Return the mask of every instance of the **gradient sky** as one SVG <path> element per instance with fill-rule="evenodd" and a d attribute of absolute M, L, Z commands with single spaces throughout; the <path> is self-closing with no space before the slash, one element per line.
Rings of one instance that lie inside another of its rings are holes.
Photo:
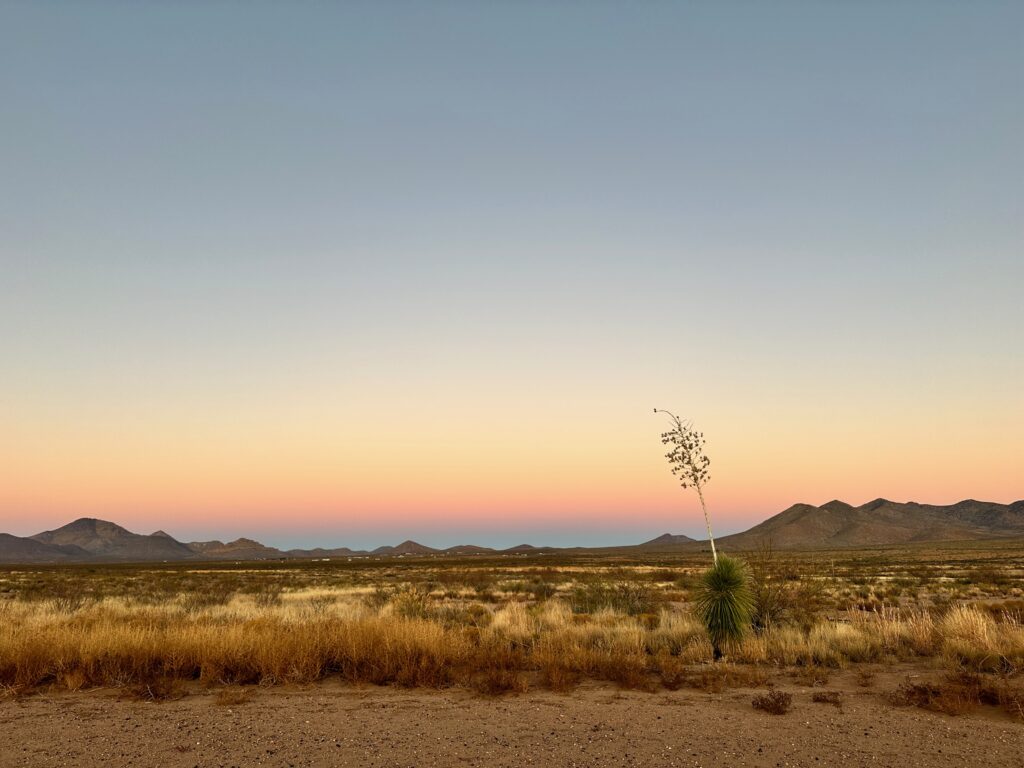
<path fill-rule="evenodd" d="M 411 537 L 429 544 L 626 543 L 669 531 L 700 535 L 704 526 L 695 494 L 678 489 L 665 464 L 654 406 L 680 411 L 706 433 L 713 474 L 706 494 L 719 532 L 738 531 L 795 502 L 889 498 L 948 504 L 967 497 L 1006 502 L 1024 497 L 1024 10 L 1020 3 L 348 3 L 2 3 L 0 13 L 0 530 L 27 535 L 88 514 L 186 539 L 251 535 L 277 545 L 375 545 Z"/>

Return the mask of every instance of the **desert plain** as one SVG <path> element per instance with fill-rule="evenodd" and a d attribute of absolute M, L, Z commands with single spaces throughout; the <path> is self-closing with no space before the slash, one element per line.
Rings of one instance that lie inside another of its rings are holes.
<path fill-rule="evenodd" d="M 750 564 L 756 599 L 755 625 L 716 662 L 690 599 L 708 558 L 704 551 L 628 550 L 447 556 L 385 556 L 278 561 L 4 566 L 0 577 L 0 766 L 238 766 L 459 765 L 790 766 L 813 765 L 932 766 L 972 764 L 1018 766 L 1024 750 L 1024 546 L 1017 539 L 838 550 L 774 551 L 769 546 L 738 553 Z"/>

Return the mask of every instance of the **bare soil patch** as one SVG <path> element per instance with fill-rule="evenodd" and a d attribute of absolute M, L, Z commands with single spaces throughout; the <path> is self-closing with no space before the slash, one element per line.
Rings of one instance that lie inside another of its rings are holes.
<path fill-rule="evenodd" d="M 828 690 L 843 692 L 842 709 L 813 703 L 818 688 L 780 681 L 779 689 L 792 695 L 792 708 L 784 715 L 770 716 L 752 709 L 750 700 L 764 689 L 741 687 L 710 693 L 686 688 L 652 693 L 620 690 L 589 682 L 564 695 L 535 689 L 525 694 L 488 697 L 461 688 L 439 691 L 347 686 L 331 681 L 303 688 L 289 686 L 255 690 L 233 698 L 220 691 L 195 690 L 182 697 L 161 701 L 127 698 L 109 690 L 49 693 L 0 700 L 0 768 L 159 766 L 174 768 L 249 766 L 488 766 L 652 766 L 890 766 L 908 768 L 979 764 L 1019 768 L 1024 750 L 1024 725 L 989 707 L 956 717 L 888 703 L 885 692 L 897 682 L 882 674 L 875 691 L 858 686 L 855 672 L 833 675 Z"/>

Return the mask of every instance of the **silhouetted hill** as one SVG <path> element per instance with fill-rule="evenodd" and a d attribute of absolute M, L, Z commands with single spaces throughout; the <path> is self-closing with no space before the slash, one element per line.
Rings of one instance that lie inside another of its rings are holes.
<path fill-rule="evenodd" d="M 247 538 L 240 538 L 231 542 L 225 543 L 217 540 L 204 542 L 191 542 L 187 545 L 190 549 L 204 557 L 216 559 L 254 560 L 283 558 L 286 554 L 275 548 L 266 546 L 257 541 Z"/>
<path fill-rule="evenodd" d="M 61 547 L 78 547 L 96 559 L 111 560 L 146 561 L 178 560 L 194 558 L 196 553 L 187 546 L 165 535 L 150 536 L 133 533 L 111 522 L 89 518 L 82 518 L 55 530 L 39 533 L 29 538 L 43 544 Z"/>
<path fill-rule="evenodd" d="M 577 547 L 559 548 L 524 544 L 501 550 L 464 543 L 441 551 L 409 540 L 395 546 L 382 546 L 370 552 L 352 550 L 347 547 L 281 550 L 244 537 L 227 543 L 218 540 L 183 544 L 161 530 L 147 536 L 130 532 L 114 523 L 85 517 L 60 528 L 25 538 L 0 533 L 0 563 L 48 563 L 110 561 L 250 560 L 351 557 L 530 555 L 619 551 L 682 552 L 706 548 L 708 543 L 679 534 L 665 534 L 638 545 L 592 548 Z M 819 506 L 798 503 L 744 532 L 715 539 L 725 551 L 735 551 L 755 548 L 762 542 L 770 540 L 775 547 L 795 549 L 856 547 L 1015 537 L 1024 537 L 1024 499 L 1007 505 L 968 499 L 952 505 L 940 506 L 878 499 L 856 507 L 836 499 Z"/>
<path fill-rule="evenodd" d="M 441 550 L 434 549 L 410 540 L 407 540 L 396 546 L 383 546 L 376 549 L 372 550 L 371 554 L 378 555 L 422 555 L 439 554 Z"/>
<path fill-rule="evenodd" d="M 658 548 L 662 547 L 696 542 L 696 540 L 685 535 L 666 533 L 637 546 L 645 548 Z"/>
<path fill-rule="evenodd" d="M 945 506 L 895 502 L 884 499 L 877 499 L 857 507 L 835 500 L 818 507 L 807 504 L 796 504 L 746 531 L 716 540 L 724 548 L 749 548 L 764 540 L 770 540 L 778 548 L 848 547 L 1024 536 L 1024 502 L 1019 501 L 1009 505 L 969 500 Z"/>
<path fill-rule="evenodd" d="M 464 554 L 491 554 L 495 552 L 495 550 L 491 548 L 474 545 L 465 544 L 463 545 L 457 545 L 443 550 L 444 553 L 453 555 Z"/>

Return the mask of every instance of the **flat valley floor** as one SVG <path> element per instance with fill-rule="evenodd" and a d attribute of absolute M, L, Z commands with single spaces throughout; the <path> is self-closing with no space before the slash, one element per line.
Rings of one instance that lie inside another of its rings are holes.
<path fill-rule="evenodd" d="M 375 766 L 421 768 L 432 766 L 548 766 L 562 768 L 577 766 L 891 766 L 902 768 L 985 765 L 1019 768 L 1024 762 L 1024 724 L 988 707 L 955 717 L 887 703 L 882 689 L 863 690 L 838 678 L 826 689 L 843 691 L 842 707 L 813 702 L 810 687 L 779 685 L 793 694 L 793 708 L 785 715 L 773 715 L 753 710 L 751 700 L 758 690 L 734 689 L 712 694 L 692 690 L 646 693 L 587 684 L 566 695 L 542 691 L 491 698 L 460 689 L 433 691 L 344 686 L 330 681 L 305 688 L 266 688 L 240 704 L 219 704 L 216 694 L 198 691 L 177 700 L 150 702 L 127 699 L 110 690 L 37 695 L 0 700 L 0 768 L 62 766 L 203 768 Z"/>

